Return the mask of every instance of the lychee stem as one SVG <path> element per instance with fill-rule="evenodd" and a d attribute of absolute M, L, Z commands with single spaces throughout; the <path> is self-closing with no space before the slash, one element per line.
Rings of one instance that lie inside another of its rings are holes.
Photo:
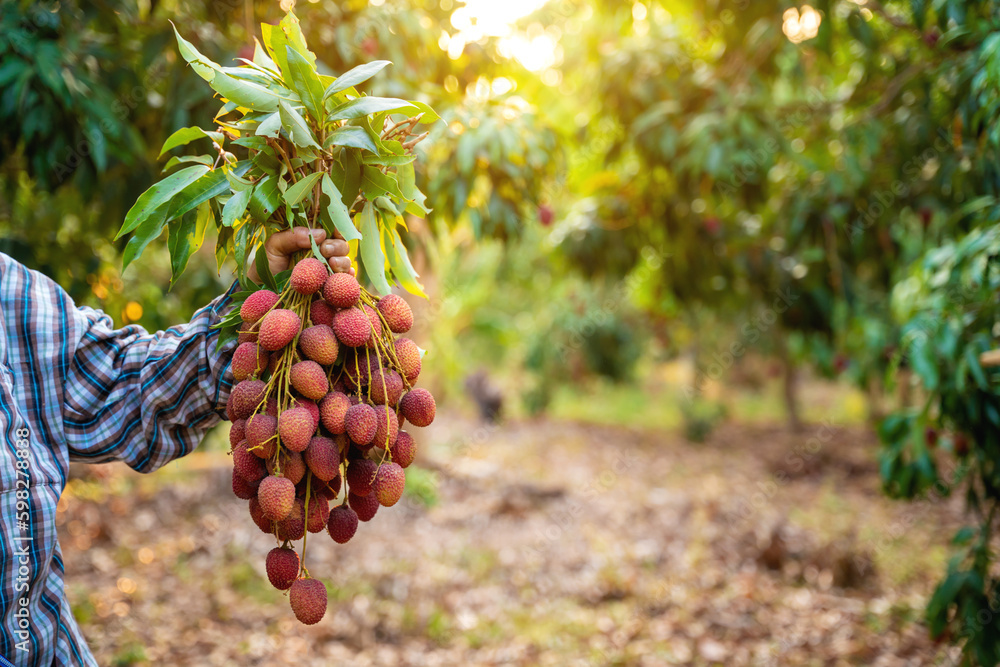
<path fill-rule="evenodd" d="M 304 572 L 306 567 L 304 566 L 307 542 L 309 531 L 309 505 L 311 489 L 311 485 L 312 471 L 307 471 L 307 485 L 305 497 L 304 512 L 304 519 L 305 529 L 303 539 L 302 552 L 300 556 L 300 564 Z"/>

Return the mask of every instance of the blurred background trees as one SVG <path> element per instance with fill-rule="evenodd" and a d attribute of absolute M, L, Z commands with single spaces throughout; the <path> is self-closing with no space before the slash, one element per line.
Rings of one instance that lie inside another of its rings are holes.
<path fill-rule="evenodd" d="M 870 417 L 881 422 L 886 490 L 905 497 L 960 488 L 982 519 L 959 541 L 970 549 L 968 560 L 960 556 L 930 610 L 934 631 L 969 637 L 980 661 L 995 662 L 999 624 L 955 620 L 954 608 L 971 618 L 995 599 L 989 545 L 1000 481 L 1000 415 L 995 380 L 977 359 L 996 340 L 997 298 L 1000 72 L 999 2 L 970 0 L 815 0 L 814 4 L 744 0 L 600 2 L 594 1 L 317 0 L 296 6 L 310 44 L 331 74 L 377 57 L 395 62 L 372 93 L 425 100 L 442 112 L 418 174 L 436 211 L 407 239 L 432 281 L 427 333 L 443 385 L 458 392 L 472 361 L 500 373 L 528 413 L 545 411 L 567 385 L 599 381 L 642 385 L 666 359 L 684 360 L 680 390 L 657 399 L 682 408 L 692 437 L 701 437 L 723 411 L 707 391 L 748 358 L 769 360 L 768 374 L 781 377 L 788 418 L 796 424 L 804 417 L 795 379 L 805 373 L 849 381 L 868 393 Z M 160 329 L 185 317 L 226 285 L 207 251 L 171 291 L 165 248 L 120 275 L 120 245 L 111 241 L 125 211 L 162 168 L 155 154 L 164 137 L 183 125 L 211 123 L 212 102 L 175 52 L 169 20 L 183 22 L 201 50 L 220 63 L 248 52 L 254 24 L 282 16 L 280 3 L 127 0 L 96 3 L 1 1 L 0 19 L 0 249 L 58 279 L 78 302 L 101 307 L 118 320 Z"/>

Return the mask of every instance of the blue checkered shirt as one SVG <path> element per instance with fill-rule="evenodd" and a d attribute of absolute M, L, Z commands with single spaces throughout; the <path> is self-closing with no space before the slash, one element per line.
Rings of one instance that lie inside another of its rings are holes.
<path fill-rule="evenodd" d="M 0 656 L 18 666 L 97 665 L 73 617 L 64 589 L 64 566 L 56 529 L 56 508 L 71 460 L 96 463 L 118 460 L 141 472 L 149 472 L 195 449 L 208 429 L 220 422 L 232 382 L 230 370 L 231 344 L 216 352 L 218 330 L 209 329 L 227 309 L 229 292 L 196 313 L 190 323 L 151 335 L 136 325 L 115 329 L 109 316 L 87 307 L 77 307 L 57 284 L 0 253 L 0 474 Z"/>

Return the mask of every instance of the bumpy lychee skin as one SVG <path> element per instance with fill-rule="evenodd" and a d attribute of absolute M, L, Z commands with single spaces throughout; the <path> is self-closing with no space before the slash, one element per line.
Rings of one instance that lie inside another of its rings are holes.
<path fill-rule="evenodd" d="M 380 506 L 378 501 L 374 494 L 370 494 L 366 496 L 360 496 L 353 493 L 348 493 L 348 502 L 350 506 L 356 513 L 360 521 L 366 522 L 371 520 L 376 514 Z"/>
<path fill-rule="evenodd" d="M 273 531 L 273 522 L 265 517 L 256 494 L 249 501 L 249 512 L 253 521 L 263 533 L 270 533 Z"/>
<path fill-rule="evenodd" d="M 327 528 L 331 538 L 336 542 L 340 544 L 345 544 L 356 534 L 359 521 L 357 513 L 352 509 L 345 505 L 341 505 L 331 510 Z"/>
<path fill-rule="evenodd" d="M 394 444 L 398 435 L 399 423 L 395 411 L 380 405 L 375 407 L 377 428 L 373 440 L 374 445 L 383 449 L 390 447 Z"/>
<path fill-rule="evenodd" d="M 238 445 L 241 441 L 245 439 L 245 435 L 246 419 L 239 419 L 232 422 L 231 425 L 229 436 L 231 447 Z"/>
<path fill-rule="evenodd" d="M 299 452 L 303 451 L 308 447 L 310 439 L 315 431 L 315 426 L 310 412 L 305 407 L 296 407 L 283 411 L 278 418 L 278 432 L 282 445 L 292 451 Z"/>
<path fill-rule="evenodd" d="M 403 417 L 408 421 L 416 426 L 423 427 L 430 425 L 434 419 L 436 411 L 436 405 L 433 396 L 425 389 L 419 388 L 411 391 L 402 397 L 400 407 Z"/>
<path fill-rule="evenodd" d="M 252 484 L 244 479 L 234 467 L 232 478 L 232 487 L 234 494 L 237 497 L 244 500 L 248 500 L 256 497 L 259 484 Z"/>
<path fill-rule="evenodd" d="M 332 327 L 333 319 L 335 312 L 333 308 L 325 301 L 321 299 L 317 299 L 310 304 L 310 320 L 313 326 L 323 325 Z"/>
<path fill-rule="evenodd" d="M 364 304 L 363 309 L 369 321 L 372 332 L 371 336 L 369 339 L 369 344 L 374 344 L 374 340 L 382 336 L 383 328 L 378 312 L 373 308 Z"/>
<path fill-rule="evenodd" d="M 275 534 L 278 539 L 282 541 L 287 540 L 294 541 L 304 538 L 306 528 L 304 516 L 304 506 L 301 498 L 295 498 L 293 504 L 292 508 L 284 520 L 278 521 L 275 525 Z"/>
<path fill-rule="evenodd" d="M 404 337 L 397 339 L 394 345 L 396 354 L 400 364 L 400 370 L 411 386 L 414 384 L 421 370 L 421 357 L 419 348 L 413 341 Z"/>
<path fill-rule="evenodd" d="M 370 495 L 376 472 L 378 467 L 376 463 L 368 459 L 357 459 L 350 462 L 347 468 L 346 477 L 351 494 L 364 497 Z"/>
<path fill-rule="evenodd" d="M 328 437 L 316 436 L 311 439 L 309 446 L 304 453 L 304 461 L 315 477 L 323 481 L 330 481 L 339 474 L 340 456 L 338 446 Z"/>
<path fill-rule="evenodd" d="M 253 485 L 259 483 L 267 474 L 263 461 L 248 451 L 246 440 L 236 446 L 233 450 L 234 469 L 244 480 Z"/>
<path fill-rule="evenodd" d="M 268 353 L 253 342 L 246 342 L 239 345 L 233 353 L 231 368 L 235 380 L 241 381 L 251 376 L 258 375 L 268 368 L 269 358 Z"/>
<path fill-rule="evenodd" d="M 227 405 L 227 413 L 231 421 L 248 418 L 253 412 L 263 399 L 266 387 L 264 382 L 259 380 L 244 380 L 233 386 Z"/>
<path fill-rule="evenodd" d="M 416 443 L 410 434 L 404 431 L 400 431 L 395 442 L 390 448 L 392 461 L 400 465 L 404 469 L 409 467 L 415 458 L 416 452 Z"/>
<path fill-rule="evenodd" d="M 246 323 L 253 324 L 259 321 L 278 301 L 279 295 L 269 290 L 259 290 L 248 296 L 242 305 L 240 311 L 240 317 Z"/>
<path fill-rule="evenodd" d="M 381 464 L 377 471 L 372 491 L 381 506 L 390 507 L 396 504 L 402 496 L 405 484 L 405 474 L 403 468 L 395 462 Z"/>
<path fill-rule="evenodd" d="M 394 407 L 399 402 L 404 390 L 404 386 L 403 381 L 399 373 L 394 370 L 387 371 L 389 372 L 374 373 L 370 381 L 371 399 L 375 404 L 386 404 Z"/>
<path fill-rule="evenodd" d="M 355 277 L 346 273 L 334 273 L 328 277 L 323 288 L 323 297 L 328 304 L 337 308 L 349 308 L 357 304 L 361 293 L 360 285 Z"/>
<path fill-rule="evenodd" d="M 258 339 L 260 346 L 269 351 L 277 351 L 291 343 L 299 332 L 301 327 L 301 320 L 295 312 L 285 309 L 275 309 L 268 313 L 261 322 Z"/>
<path fill-rule="evenodd" d="M 292 509 L 295 499 L 295 485 L 290 479 L 271 475 L 263 479 L 258 490 L 258 498 L 265 517 L 278 522 L 288 516 Z"/>
<path fill-rule="evenodd" d="M 299 346 L 306 358 L 323 365 L 331 365 L 337 360 L 339 349 L 338 341 L 330 326 L 320 324 L 308 328 L 302 331 L 299 338 Z"/>
<path fill-rule="evenodd" d="M 281 473 L 295 484 L 299 484 L 306 472 L 306 465 L 302 453 L 284 450 L 279 457 Z M 266 468 L 269 474 L 274 474 L 275 470 L 274 459 L 269 459 L 266 463 Z"/>
<path fill-rule="evenodd" d="M 377 304 L 377 308 L 381 313 L 392 332 L 399 334 L 408 332 L 413 324 L 414 319 L 412 311 L 406 301 L 401 297 L 395 294 L 390 294 L 381 298 Z"/>
<path fill-rule="evenodd" d="M 307 524 L 307 530 L 311 533 L 318 533 L 326 528 L 330 512 L 329 501 L 321 497 L 315 496 L 310 499 L 309 504 Z"/>
<path fill-rule="evenodd" d="M 311 415 L 313 422 L 314 430 L 319 427 L 320 421 L 320 414 L 318 404 L 314 401 L 309 399 L 298 397 L 293 400 L 292 407 L 300 407 L 306 409 Z"/>
<path fill-rule="evenodd" d="M 345 420 L 347 411 L 351 406 L 350 399 L 344 394 L 338 391 L 334 391 L 327 394 L 325 398 L 319 403 L 321 421 L 324 427 L 330 433 L 335 435 L 345 433 L 346 429 Z"/>
<path fill-rule="evenodd" d="M 258 338 L 259 326 L 258 324 L 251 325 L 244 323 L 238 331 L 238 344 L 242 344 L 248 342 L 256 342 Z"/>
<path fill-rule="evenodd" d="M 338 311 L 334 317 L 333 330 L 338 340 L 343 344 L 349 347 L 357 347 L 365 345 L 370 339 L 371 333 L 371 323 L 367 316 L 362 310 L 355 308 Z"/>
<path fill-rule="evenodd" d="M 289 286 L 300 294 L 311 295 L 322 289 L 330 273 L 327 266 L 319 260 L 313 257 L 309 257 L 300 261 L 295 265 L 289 278 Z"/>
<path fill-rule="evenodd" d="M 364 403 L 360 403 L 351 407 L 346 411 L 345 422 L 346 431 L 352 440 L 359 445 L 368 445 L 373 441 L 377 428 L 376 413 L 373 407 Z"/>
<path fill-rule="evenodd" d="M 297 619 L 305 625 L 313 625 L 319 622 L 325 614 L 327 606 L 327 590 L 323 583 L 315 579 L 300 578 L 291 585 L 289 596 L 291 607 Z"/>
<path fill-rule="evenodd" d="M 269 552 L 266 559 L 266 570 L 269 581 L 277 590 L 288 590 L 297 578 L 299 573 L 300 561 L 298 554 L 292 549 L 288 548 L 276 547 Z"/>
<path fill-rule="evenodd" d="M 275 436 L 277 429 L 277 419 L 265 413 L 259 413 L 251 417 L 246 424 L 246 438 L 249 451 L 263 459 L 267 459 L 273 456 L 276 446 Z"/>
<path fill-rule="evenodd" d="M 327 394 L 329 387 L 329 381 L 325 372 L 321 365 L 311 359 L 293 364 L 290 373 L 290 379 L 293 387 L 304 397 L 315 400 L 322 399 Z"/>

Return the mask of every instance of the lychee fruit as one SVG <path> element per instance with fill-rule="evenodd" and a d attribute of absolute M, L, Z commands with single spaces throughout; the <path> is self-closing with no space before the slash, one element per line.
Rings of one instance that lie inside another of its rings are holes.
<path fill-rule="evenodd" d="M 332 326 L 335 311 L 329 304 L 322 300 L 316 300 L 311 303 L 310 308 L 310 320 L 313 326 L 323 325 L 328 326 Z"/>
<path fill-rule="evenodd" d="M 357 304 L 361 293 L 361 286 L 355 277 L 347 273 L 334 273 L 327 278 L 323 288 L 323 298 L 332 306 L 339 308 L 349 308 Z"/>
<path fill-rule="evenodd" d="M 295 498 L 293 502 L 292 508 L 284 520 L 278 521 L 275 526 L 275 534 L 278 539 L 282 541 L 288 540 L 293 541 L 298 540 L 303 538 L 305 534 L 304 505 L 301 499 Z"/>
<path fill-rule="evenodd" d="M 434 397 L 425 389 L 419 388 L 410 391 L 401 398 L 400 407 L 403 417 L 416 426 L 425 427 L 432 423 L 435 416 L 436 408 Z"/>
<path fill-rule="evenodd" d="M 320 418 L 319 407 L 315 401 L 299 397 L 295 397 L 292 402 L 291 407 L 300 407 L 306 409 L 310 414 L 313 420 L 314 429 L 318 428 L 320 423 Z"/>
<path fill-rule="evenodd" d="M 322 399 L 327 394 L 329 387 L 329 381 L 323 368 L 316 361 L 306 360 L 293 365 L 290 372 L 291 385 L 304 397 L 315 400 Z"/>
<path fill-rule="evenodd" d="M 390 448 L 392 460 L 400 465 L 404 469 L 409 467 L 415 458 L 416 452 L 416 443 L 410 434 L 404 431 L 399 431 L 396 441 Z"/>
<path fill-rule="evenodd" d="M 373 308 L 364 304 L 363 309 L 369 321 L 372 333 L 369 339 L 369 344 L 374 344 L 374 340 L 381 337 L 383 332 L 382 323 L 377 311 Z"/>
<path fill-rule="evenodd" d="M 263 479 L 258 490 L 258 498 L 265 517 L 275 521 L 279 521 L 287 517 L 291 510 L 295 500 L 295 485 L 289 478 L 271 475 Z"/>
<path fill-rule="evenodd" d="M 271 533 L 273 529 L 273 522 L 265 517 L 259 501 L 255 493 L 254 497 L 249 500 L 249 512 L 253 521 L 260 529 L 263 533 Z"/>
<path fill-rule="evenodd" d="M 294 484 L 298 484 L 304 476 L 306 471 L 306 465 L 301 453 L 292 451 L 284 450 L 279 456 L 281 474 L 288 478 Z M 273 458 L 266 461 L 266 467 L 269 474 L 274 474 L 275 470 L 275 463 Z"/>
<path fill-rule="evenodd" d="M 339 474 L 340 454 L 337 445 L 330 438 L 319 436 L 312 438 L 308 447 L 304 453 L 304 461 L 313 475 L 323 481 L 330 481 Z"/>
<path fill-rule="evenodd" d="M 275 435 L 277 430 L 277 418 L 264 413 L 253 415 L 246 423 L 246 438 L 248 446 L 248 450 L 260 458 L 265 459 L 272 457 L 276 447 Z"/>
<path fill-rule="evenodd" d="M 401 297 L 395 294 L 389 294 L 378 301 L 377 306 L 391 331 L 398 334 L 405 333 L 412 327 L 414 319 L 412 311 L 407 302 Z"/>
<path fill-rule="evenodd" d="M 367 445 L 371 443 L 376 433 L 377 425 L 375 408 L 363 402 L 350 407 L 345 414 L 345 423 L 346 431 L 352 440 L 359 445 Z"/>
<path fill-rule="evenodd" d="M 405 474 L 403 468 L 395 462 L 383 463 L 378 468 L 373 485 L 372 492 L 381 506 L 390 507 L 396 504 L 402 496 L 405 483 Z"/>
<path fill-rule="evenodd" d="M 242 344 L 248 342 L 257 342 L 259 330 L 259 325 L 257 324 L 252 325 L 244 323 L 238 331 L 238 344 Z"/>
<path fill-rule="evenodd" d="M 239 345 L 234 352 L 231 366 L 234 379 L 240 381 L 254 375 L 258 375 L 268 367 L 269 357 L 268 353 L 259 347 L 257 343 L 247 342 Z"/>
<path fill-rule="evenodd" d="M 318 495 L 329 500 L 335 499 L 339 494 L 341 487 L 341 477 L 337 476 L 329 481 L 325 481 L 315 478 L 312 483 L 314 489 Z"/>
<path fill-rule="evenodd" d="M 309 502 L 307 525 L 307 530 L 311 533 L 317 533 L 323 530 L 327 525 L 330 513 L 329 502 L 327 499 L 313 495 Z"/>
<path fill-rule="evenodd" d="M 335 391 L 327 394 L 319 404 L 320 416 L 323 426 L 332 434 L 342 434 L 346 431 L 345 419 L 347 411 L 351 406 L 351 402 L 345 394 Z"/>
<path fill-rule="evenodd" d="M 295 312 L 285 309 L 275 309 L 268 313 L 262 320 L 258 337 L 259 343 L 266 351 L 277 351 L 291 343 L 299 332 L 301 327 L 301 320 Z"/>
<path fill-rule="evenodd" d="M 318 623 L 324 617 L 327 606 L 327 591 L 325 585 L 318 580 L 310 578 L 297 579 L 291 586 L 289 595 L 291 607 L 296 618 L 303 624 L 310 625 Z"/>
<path fill-rule="evenodd" d="M 268 313 L 279 300 L 279 295 L 270 290 L 262 289 L 255 292 L 247 297 L 243 303 L 240 310 L 240 316 L 244 323 L 253 324 L 257 322 Z"/>
<path fill-rule="evenodd" d="M 338 311 L 334 317 L 333 330 L 338 340 L 349 347 L 358 347 L 367 343 L 371 335 L 371 325 L 370 321 L 364 312 L 356 308 L 352 308 Z"/>
<path fill-rule="evenodd" d="M 313 257 L 308 257 L 296 263 L 289 278 L 289 286 L 300 294 L 311 295 L 322 289 L 330 272 L 326 264 Z"/>
<path fill-rule="evenodd" d="M 345 505 L 341 505 L 331 510 L 327 527 L 332 539 L 339 544 L 343 544 L 347 542 L 356 534 L 359 521 L 357 513 L 352 509 Z"/>
<path fill-rule="evenodd" d="M 292 549 L 288 548 L 276 547 L 269 552 L 266 558 L 266 570 L 269 581 L 277 590 L 288 590 L 297 578 L 300 566 L 300 560 L 298 554 Z"/>
<path fill-rule="evenodd" d="M 256 497 L 259 484 L 252 484 L 243 478 L 234 467 L 232 474 L 232 487 L 234 494 L 237 497 L 244 500 L 248 500 Z"/>
<path fill-rule="evenodd" d="M 227 414 L 231 421 L 248 418 L 263 400 L 266 389 L 265 382 L 258 380 L 243 380 L 234 386 L 230 394 L 227 405 Z"/>
<path fill-rule="evenodd" d="M 366 522 L 371 520 L 376 514 L 380 506 L 376 497 L 372 494 L 365 496 L 360 496 L 354 493 L 348 493 L 348 503 L 357 515 L 359 520 Z"/>
<path fill-rule="evenodd" d="M 239 419 L 232 422 L 230 427 L 229 438 L 231 447 L 238 445 L 241 441 L 245 439 L 245 431 L 246 419 Z"/>
<path fill-rule="evenodd" d="M 302 331 L 299 338 L 299 347 L 306 358 L 323 365 L 332 365 L 338 357 L 339 347 L 338 341 L 330 326 L 322 324 L 310 327 Z"/>
<path fill-rule="evenodd" d="M 351 494 L 359 496 L 366 496 L 370 494 L 376 473 L 378 467 L 376 463 L 366 458 L 352 460 L 347 467 L 346 478 Z"/>
<path fill-rule="evenodd" d="M 404 391 L 404 385 L 400 375 L 396 370 L 391 370 L 387 372 L 377 373 L 373 374 L 370 383 L 370 394 L 372 401 L 378 404 L 386 404 L 394 407 L 399 401 Z"/>
<path fill-rule="evenodd" d="M 383 449 L 390 447 L 395 443 L 398 434 L 399 424 L 395 411 L 385 406 L 381 405 L 375 407 L 376 419 L 377 428 L 373 438 L 374 445 Z"/>
<path fill-rule="evenodd" d="M 421 356 L 419 347 L 411 340 L 405 337 L 401 337 L 395 341 L 394 345 L 397 358 L 400 365 L 400 371 L 412 387 L 419 375 L 421 368 Z"/>
<path fill-rule="evenodd" d="M 303 407 L 294 407 L 281 413 L 278 418 L 278 432 L 282 445 L 292 451 L 300 452 L 305 450 L 315 430 L 313 419 L 309 411 Z"/>
<path fill-rule="evenodd" d="M 263 461 L 248 451 L 246 440 L 234 447 L 233 454 L 234 468 L 242 478 L 252 485 L 255 485 L 267 476 L 267 471 Z"/>

